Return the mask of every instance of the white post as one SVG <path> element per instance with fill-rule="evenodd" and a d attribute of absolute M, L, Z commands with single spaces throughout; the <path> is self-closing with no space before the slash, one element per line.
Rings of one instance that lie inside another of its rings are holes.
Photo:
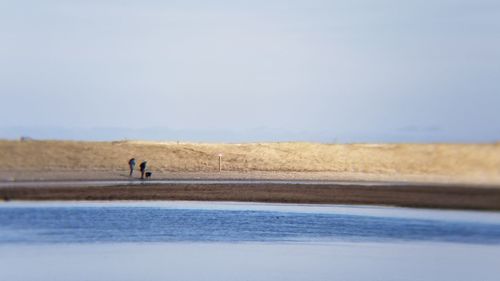
<path fill-rule="evenodd" d="M 219 174 L 222 170 L 222 155 L 223 157 L 222 153 L 220 153 L 218 154 L 219 160 Z"/>

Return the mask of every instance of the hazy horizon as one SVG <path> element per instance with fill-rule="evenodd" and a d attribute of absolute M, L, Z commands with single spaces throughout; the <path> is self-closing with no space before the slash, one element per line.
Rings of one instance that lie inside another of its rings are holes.
<path fill-rule="evenodd" d="M 500 140 L 500 19 L 500 2 L 491 0 L 383 1 L 355 0 L 268 1 L 218 0 L 209 2 L 193 0 L 179 2 L 148 0 L 143 1 L 47 0 L 0 1 L 0 97 L 2 101 L 0 138 L 14 139 L 23 136 L 44 139 L 118 140 L 126 139 L 240 142 L 257 141 L 374 142 L 494 142 Z"/>
<path fill-rule="evenodd" d="M 329 143 L 498 143 L 499 139 L 479 139 L 472 136 L 458 140 L 446 136 L 443 132 L 434 134 L 433 138 L 424 135 L 426 131 L 440 131 L 436 128 L 423 128 L 419 136 L 419 128 L 401 128 L 391 133 L 382 135 L 372 132 L 357 135 L 331 134 L 326 132 L 279 130 L 267 128 L 256 128 L 248 131 L 228 130 L 178 130 L 167 128 L 133 128 L 135 129 L 117 127 L 95 128 L 43 128 L 11 127 L 9 128 L 0 128 L 0 139 L 15 140 L 26 138 L 36 140 L 58 140 L 81 141 L 113 141 L 130 140 L 186 142 L 231 143 L 274 142 L 306 142 Z M 416 134 L 413 130 L 417 130 Z"/>

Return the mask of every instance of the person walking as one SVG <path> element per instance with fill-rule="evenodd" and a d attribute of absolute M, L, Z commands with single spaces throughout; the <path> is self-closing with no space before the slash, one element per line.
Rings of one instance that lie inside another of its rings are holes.
<path fill-rule="evenodd" d="M 147 167 L 147 161 L 143 161 L 140 165 L 141 177 L 141 179 L 144 179 L 145 172 Z"/>
<path fill-rule="evenodd" d="M 136 163 L 136 162 L 135 158 L 131 158 L 128 163 L 129 165 L 130 171 L 130 175 L 128 176 L 132 176 Z"/>

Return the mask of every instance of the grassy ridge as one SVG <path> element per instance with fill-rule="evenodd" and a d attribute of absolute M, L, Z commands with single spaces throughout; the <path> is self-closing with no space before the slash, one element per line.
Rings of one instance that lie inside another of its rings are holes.
<path fill-rule="evenodd" d="M 134 157 L 139 161 L 146 159 L 153 170 L 161 172 L 209 172 L 218 170 L 218 153 L 223 153 L 223 170 L 228 171 L 324 172 L 391 175 L 433 175 L 453 177 L 464 177 L 483 182 L 500 182 L 500 144 L 328 144 L 306 143 L 261 143 L 239 144 L 212 144 L 190 143 L 123 141 L 113 142 L 30 141 L 29 141 L 0 141 L 0 171 L 19 170 L 37 170 L 46 171 L 65 170 L 114 171 L 126 169 L 128 159 Z"/>

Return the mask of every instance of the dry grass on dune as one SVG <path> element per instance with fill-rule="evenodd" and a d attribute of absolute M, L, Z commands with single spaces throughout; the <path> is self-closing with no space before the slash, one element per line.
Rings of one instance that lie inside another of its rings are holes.
<path fill-rule="evenodd" d="M 260 143 L 238 144 L 215 144 L 129 141 L 107 142 L 34 141 L 0 141 L 0 171 L 23 170 L 53 171 L 57 170 L 114 171 L 126 169 L 128 159 L 134 157 L 139 161 L 147 159 L 151 169 L 156 171 L 209 172 L 218 170 L 218 153 L 223 153 L 223 168 L 227 171 L 323 172 L 389 175 L 431 175 L 452 177 L 456 176 L 498 183 L 500 179 L 500 144 L 328 144 L 306 143 Z"/>

